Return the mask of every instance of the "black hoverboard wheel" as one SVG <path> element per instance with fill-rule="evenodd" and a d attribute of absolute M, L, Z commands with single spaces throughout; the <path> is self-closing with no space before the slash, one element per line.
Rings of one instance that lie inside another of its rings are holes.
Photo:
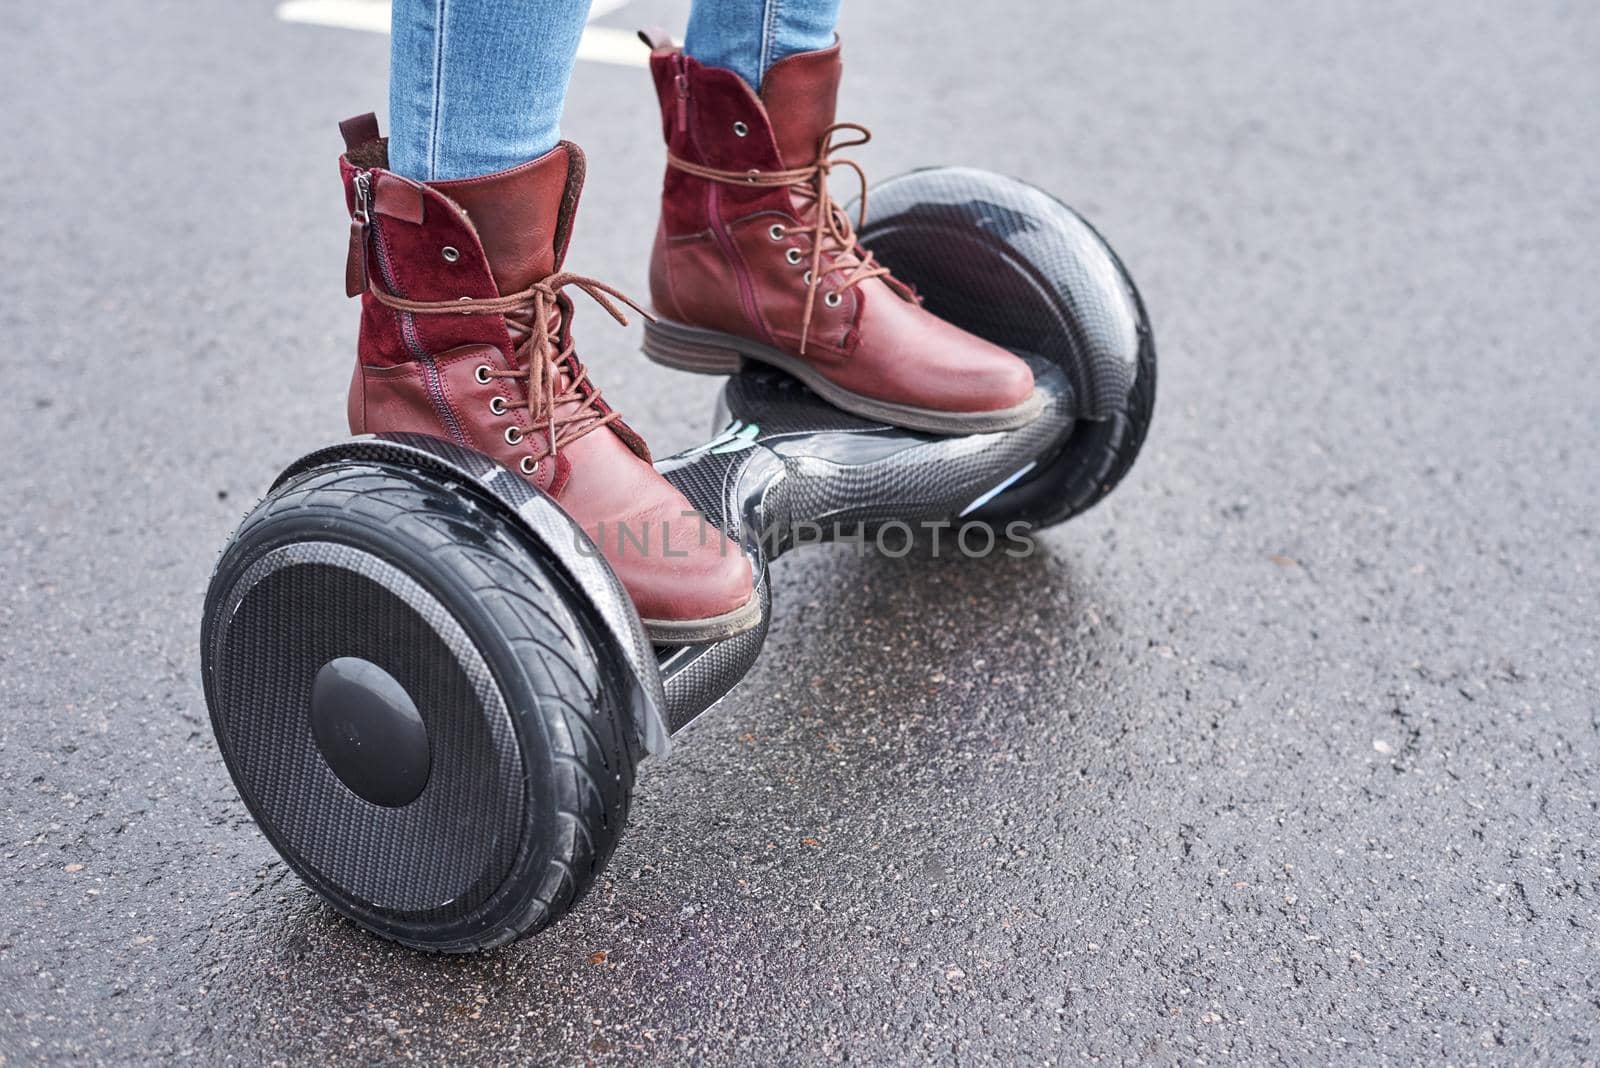
<path fill-rule="evenodd" d="M 349 457 L 283 478 L 233 536 L 213 577 L 204 624 L 205 686 L 219 743 L 242 796 L 272 843 L 301 877 L 349 918 L 406 944 L 444 950 L 491 946 L 542 927 L 575 904 L 608 858 L 626 819 L 640 741 L 631 718 L 629 682 L 603 620 L 574 574 L 494 505 L 464 489 L 458 472 L 373 457 L 372 463 Z"/>
<path fill-rule="evenodd" d="M 874 188 L 866 241 L 942 315 L 1030 359 L 1046 406 L 1036 422 L 1009 432 L 945 438 L 881 425 L 837 411 L 779 371 L 750 371 L 730 379 L 719 400 L 719 434 L 657 466 L 748 554 L 764 607 L 759 628 L 717 643 L 653 650 L 623 588 L 579 528 L 550 500 L 489 458 L 436 437 L 372 434 L 315 451 L 285 471 L 224 548 L 208 592 L 201 637 L 205 691 L 222 756 L 249 810 L 290 866 L 339 912 L 374 932 L 420 949 L 459 951 L 488 948 L 540 930 L 575 906 L 602 870 L 625 824 L 637 761 L 669 752 L 669 738 L 717 702 L 745 675 L 763 645 L 771 597 L 767 562 L 800 542 L 921 521 L 1053 524 L 1095 503 L 1126 473 L 1145 435 L 1154 394 L 1154 347 L 1136 290 L 1108 246 L 1072 211 L 1028 185 L 974 170 L 917 171 Z"/>

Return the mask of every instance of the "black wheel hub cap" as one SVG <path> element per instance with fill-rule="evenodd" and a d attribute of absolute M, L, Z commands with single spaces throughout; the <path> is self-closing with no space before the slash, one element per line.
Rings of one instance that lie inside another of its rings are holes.
<path fill-rule="evenodd" d="M 412 698 L 392 675 L 370 660 L 349 656 L 335 658 L 323 666 L 313 682 L 310 713 L 313 732 L 323 757 L 341 781 L 357 795 L 375 804 L 398 807 L 413 801 L 427 784 L 430 767 L 430 750 L 426 728 Z"/>

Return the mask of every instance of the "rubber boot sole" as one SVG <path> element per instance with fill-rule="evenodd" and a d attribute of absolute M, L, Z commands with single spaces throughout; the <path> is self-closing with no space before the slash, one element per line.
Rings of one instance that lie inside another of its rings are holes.
<path fill-rule="evenodd" d="M 836 385 L 802 359 L 759 342 L 717 331 L 660 319 L 644 322 L 643 354 L 657 364 L 694 373 L 725 375 L 737 374 L 750 359 L 792 374 L 825 400 L 844 411 L 866 418 L 913 430 L 946 435 L 962 435 L 1012 430 L 1030 423 L 1043 411 L 1044 397 L 1036 390 L 1019 405 L 1004 409 L 978 412 L 951 412 L 889 402 L 864 396 Z"/>
<path fill-rule="evenodd" d="M 666 620 L 640 618 L 648 637 L 653 644 L 675 646 L 701 644 L 723 640 L 753 628 L 762 619 L 759 591 L 753 591 L 747 602 L 738 608 L 716 616 L 695 620 Z"/>

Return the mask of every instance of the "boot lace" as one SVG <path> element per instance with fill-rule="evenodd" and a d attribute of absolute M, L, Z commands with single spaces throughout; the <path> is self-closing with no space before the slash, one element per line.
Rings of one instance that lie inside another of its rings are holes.
<path fill-rule="evenodd" d="M 918 300 L 911 287 L 893 277 L 889 268 L 876 262 L 872 253 L 859 245 L 855 228 L 864 226 L 867 206 L 867 178 L 859 162 L 835 155 L 840 151 L 869 143 L 871 132 L 861 124 L 845 122 L 830 125 L 820 137 L 817 162 L 807 166 L 775 171 L 730 171 L 708 167 L 668 154 L 668 166 L 703 179 L 738 186 L 765 188 L 787 187 L 796 199 L 799 217 L 811 220 L 789 229 L 811 235 L 811 250 L 799 350 L 805 354 L 816 299 L 824 274 L 844 270 L 844 278 L 825 295 L 832 305 L 843 292 L 879 276 L 907 300 Z M 861 193 L 855 223 L 829 193 L 827 178 L 837 168 L 853 169 L 859 181 Z M 826 270 L 821 266 L 825 255 L 829 262 Z"/>
<path fill-rule="evenodd" d="M 374 285 L 369 292 L 381 303 L 395 310 L 420 315 L 501 315 L 516 345 L 512 356 L 516 369 L 480 368 L 480 379 L 518 379 L 525 384 L 525 400 L 507 404 L 504 410 L 526 409 L 531 426 L 546 437 L 530 447 L 533 466 L 587 434 L 620 419 L 618 412 L 600 410 L 601 391 L 588 381 L 588 371 L 576 357 L 568 325 L 572 307 L 562 290 L 570 286 L 588 295 L 622 326 L 629 322 L 617 301 L 653 320 L 649 312 L 622 292 L 593 278 L 565 271 L 553 274 L 522 291 L 495 298 L 463 298 L 453 301 L 416 301 L 394 296 Z"/>

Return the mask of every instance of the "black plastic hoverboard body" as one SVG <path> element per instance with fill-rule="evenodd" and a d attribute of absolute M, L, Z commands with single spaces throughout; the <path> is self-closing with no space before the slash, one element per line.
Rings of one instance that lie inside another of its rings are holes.
<path fill-rule="evenodd" d="M 637 760 L 669 752 L 670 737 L 726 695 L 752 666 L 763 644 L 772 600 L 767 563 L 796 544 L 923 522 L 1051 525 L 1092 505 L 1128 471 L 1148 428 L 1154 397 L 1154 345 L 1136 289 L 1107 244 L 1071 209 L 1026 184 L 979 171 L 946 167 L 910 173 L 873 188 L 863 241 L 942 316 L 1028 358 L 1046 403 L 1038 420 L 1011 432 L 940 438 L 842 414 L 777 370 L 735 375 L 721 392 L 714 438 L 656 466 L 750 557 L 763 609 L 759 627 L 715 644 L 652 649 L 628 597 L 597 550 L 557 504 L 491 459 L 433 436 L 369 435 L 315 451 L 289 467 L 224 548 L 208 593 L 202 630 L 204 688 L 221 752 L 247 806 L 287 863 L 340 912 L 371 930 L 417 948 L 454 951 L 488 948 L 537 931 L 573 908 L 604 866 L 625 823 Z"/>

